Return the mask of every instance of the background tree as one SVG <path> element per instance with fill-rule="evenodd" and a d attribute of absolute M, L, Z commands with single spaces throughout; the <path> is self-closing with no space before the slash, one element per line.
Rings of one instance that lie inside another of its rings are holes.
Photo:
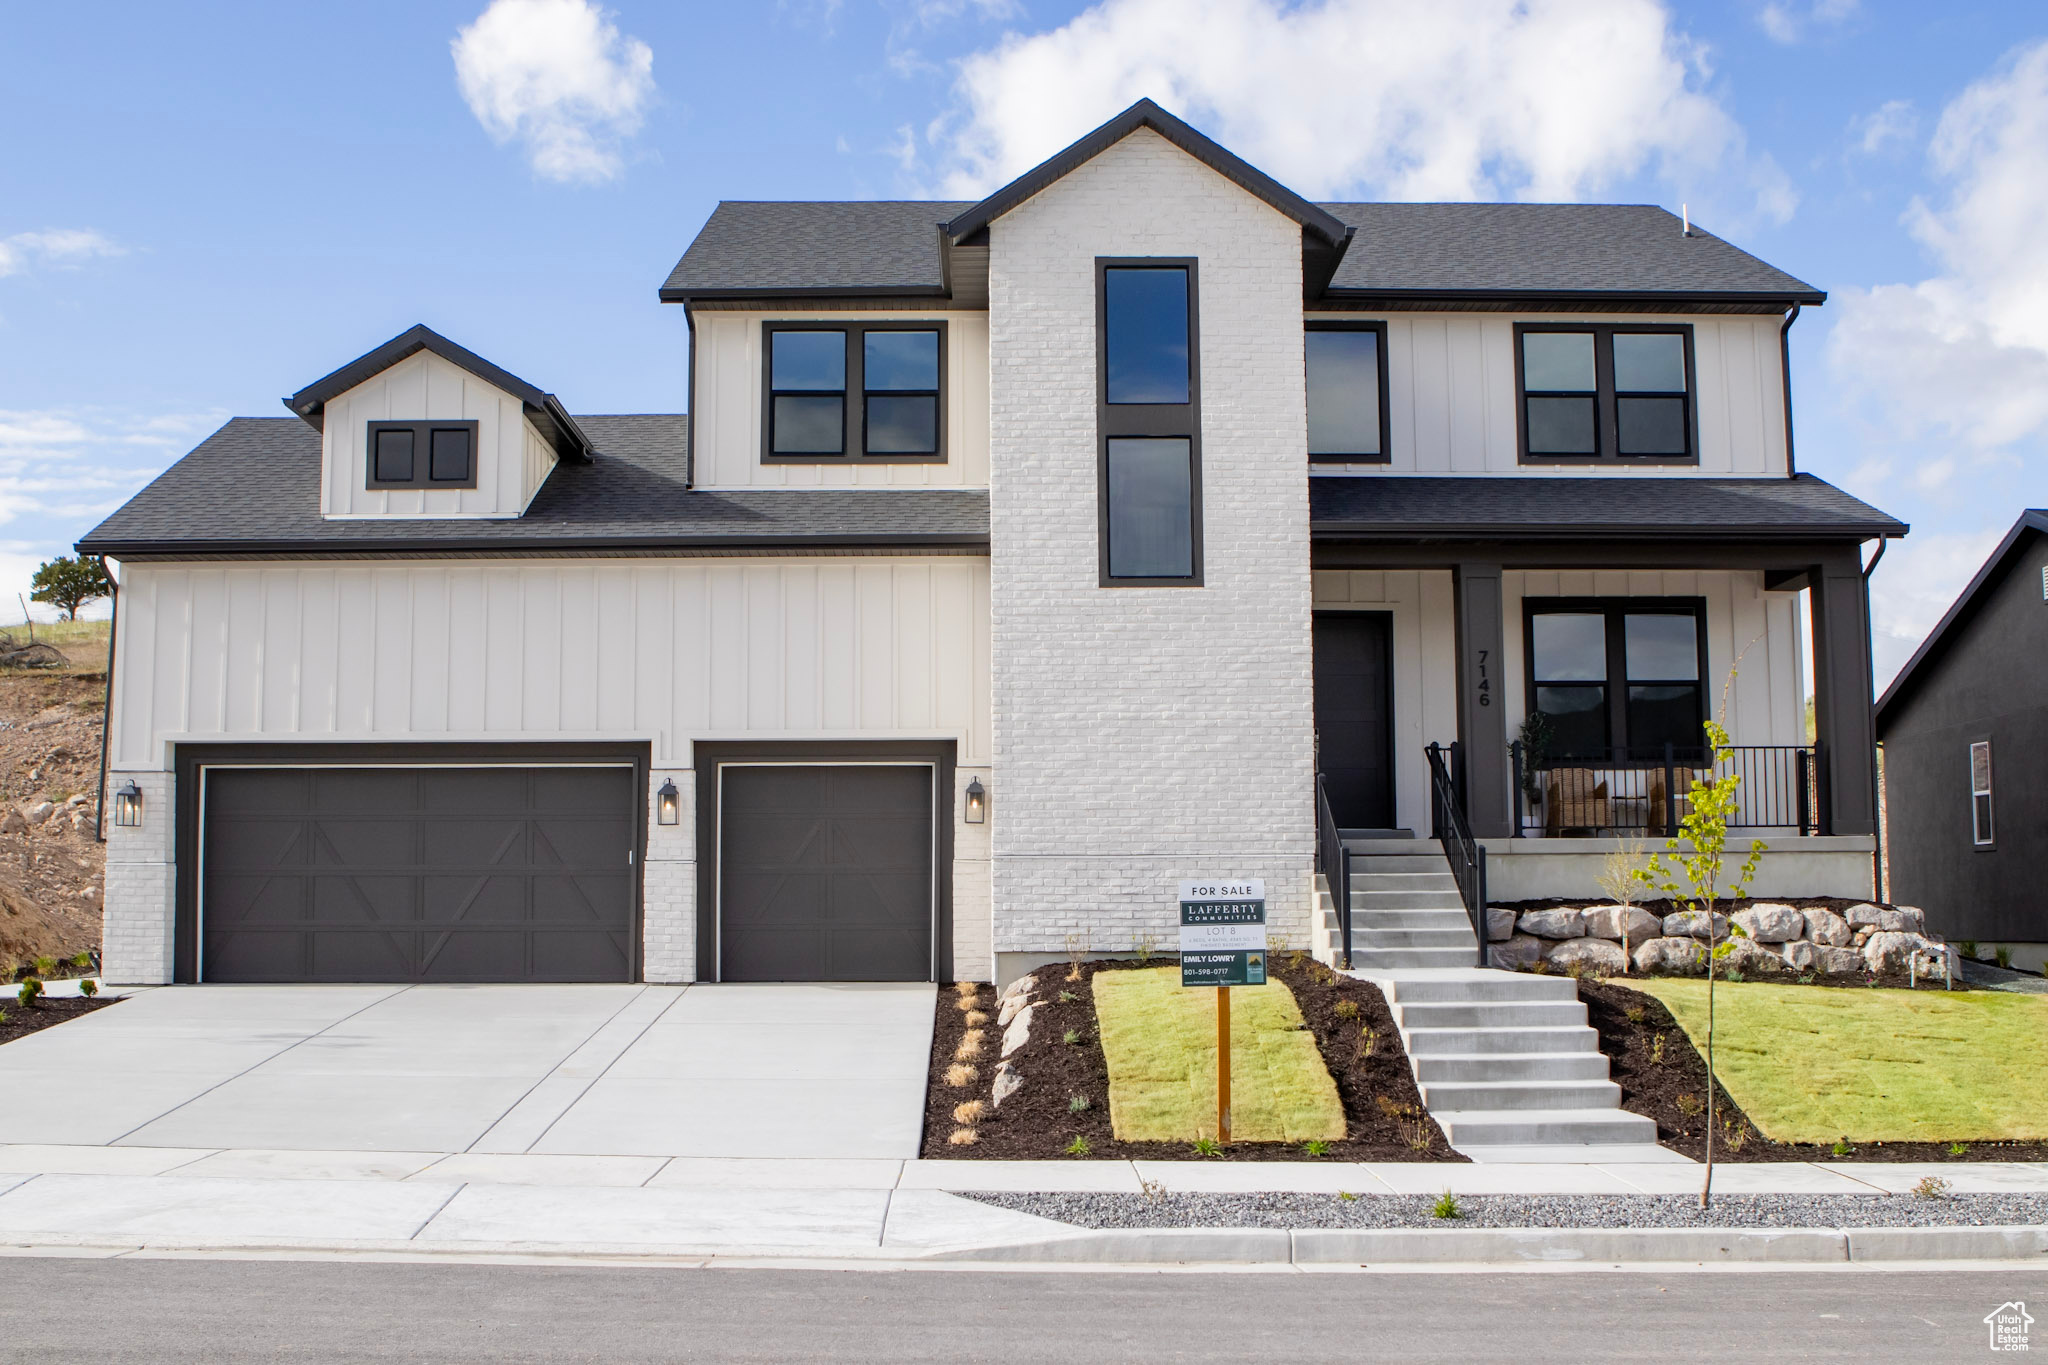
<path fill-rule="evenodd" d="M 85 556 L 60 557 L 40 565 L 33 577 L 31 597 L 34 601 L 54 605 L 65 612 L 67 620 L 76 620 L 78 610 L 89 602 L 109 595 L 111 586 L 99 561 Z"/>

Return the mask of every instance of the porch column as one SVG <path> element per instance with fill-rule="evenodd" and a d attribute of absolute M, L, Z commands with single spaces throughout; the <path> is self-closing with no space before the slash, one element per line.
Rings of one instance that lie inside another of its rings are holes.
<path fill-rule="evenodd" d="M 1856 551 L 1852 548 L 1815 567 L 1811 576 L 1816 738 L 1821 742 L 1830 834 L 1867 835 L 1875 832 L 1876 797 L 1873 774 L 1874 730 L 1870 627 L 1867 587 Z"/>
<path fill-rule="evenodd" d="M 1500 564 L 1460 563 L 1454 567 L 1454 605 L 1458 659 L 1457 720 L 1463 756 L 1467 817 L 1476 837 L 1505 837 L 1511 834 L 1511 767 L 1507 750 L 1503 688 L 1507 674 L 1503 663 L 1502 572 Z"/>

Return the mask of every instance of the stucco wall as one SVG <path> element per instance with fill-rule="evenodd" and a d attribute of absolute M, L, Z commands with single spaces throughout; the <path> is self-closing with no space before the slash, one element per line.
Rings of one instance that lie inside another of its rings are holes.
<path fill-rule="evenodd" d="M 1071 934 L 1095 951 L 1127 950 L 1140 934 L 1171 943 L 1177 931 L 1176 884 L 1183 876 L 1265 877 L 1273 941 L 1307 944 L 1313 856 L 1311 654 L 1299 226 L 1149 132 L 1139 131 L 998 220 L 991 229 L 991 582 L 996 784 L 993 898 L 998 953 L 1059 952 Z M 1198 257 L 1204 587 L 1098 587 L 1095 259 L 1102 256 Z"/>

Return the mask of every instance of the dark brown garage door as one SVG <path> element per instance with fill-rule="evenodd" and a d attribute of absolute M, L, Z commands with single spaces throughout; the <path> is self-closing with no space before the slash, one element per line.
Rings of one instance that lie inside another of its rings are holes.
<path fill-rule="evenodd" d="M 720 977 L 728 981 L 924 981 L 932 978 L 933 886 L 933 770 L 927 766 L 725 766 L 720 771 L 719 893 Z"/>
<path fill-rule="evenodd" d="M 208 768 L 205 773 L 201 920 L 202 980 L 213 982 L 462 982 L 629 981 L 635 978 L 634 770 L 623 767 L 449 767 L 445 768 Z"/>

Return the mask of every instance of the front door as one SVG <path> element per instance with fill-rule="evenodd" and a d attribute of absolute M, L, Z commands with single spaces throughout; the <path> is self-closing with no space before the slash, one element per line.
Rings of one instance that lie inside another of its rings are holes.
<path fill-rule="evenodd" d="M 1393 775 L 1391 756 L 1391 613 L 1381 612 L 1318 613 L 1313 617 L 1314 675 L 1314 707 L 1319 767 L 1339 829 L 1388 829 L 1394 826 Z"/>

